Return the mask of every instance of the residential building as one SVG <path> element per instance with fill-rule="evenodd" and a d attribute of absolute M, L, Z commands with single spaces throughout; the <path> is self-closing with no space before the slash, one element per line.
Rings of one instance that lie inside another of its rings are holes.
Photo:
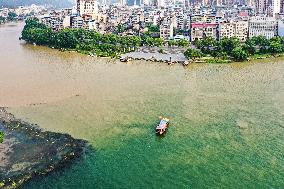
<path fill-rule="evenodd" d="M 277 22 L 275 18 L 274 17 L 258 16 L 253 16 L 255 17 L 250 17 L 249 22 L 249 38 L 256 36 L 264 36 L 268 39 L 269 39 L 277 35 Z"/>
<path fill-rule="evenodd" d="M 211 15 L 197 14 L 199 15 L 194 15 L 190 16 L 190 22 L 193 23 L 216 23 L 216 17 L 215 15 Z"/>
<path fill-rule="evenodd" d="M 218 33 L 219 39 L 221 39 L 225 37 L 229 38 L 231 37 L 235 37 L 237 38 L 242 42 L 246 41 L 248 37 L 248 21 L 236 20 L 232 20 L 234 21 L 228 21 L 220 23 L 219 22 Z"/>
<path fill-rule="evenodd" d="M 267 12 L 268 4 L 268 0 L 256 0 L 256 12 L 259 14 L 265 14 Z"/>
<path fill-rule="evenodd" d="M 164 20 L 163 21 L 160 26 L 160 37 L 164 39 L 172 39 L 174 34 L 173 31 L 174 33 L 174 24 L 172 19 L 168 18 Z"/>
<path fill-rule="evenodd" d="M 245 42 L 246 41 L 248 37 L 249 25 L 248 21 L 243 20 L 239 20 L 235 22 L 235 37 L 239 39 L 241 42 Z"/>
<path fill-rule="evenodd" d="M 94 17 L 98 14 L 98 4 L 97 0 L 77 0 L 77 10 L 78 14 L 82 16 L 82 15 L 87 14 L 85 15 L 90 15 Z"/>
<path fill-rule="evenodd" d="M 215 39 L 217 39 L 217 30 L 218 24 L 214 23 L 192 23 L 191 26 L 191 41 L 199 40 L 205 37 L 211 37 Z"/>
<path fill-rule="evenodd" d="M 41 18 L 41 22 L 52 29 L 53 30 L 58 31 L 64 28 L 63 25 L 63 19 L 59 18 L 61 17 L 54 16 L 46 15 Z"/>
<path fill-rule="evenodd" d="M 235 32 L 236 28 L 235 27 L 235 23 L 233 22 L 222 22 L 224 23 L 219 23 L 218 30 L 218 35 L 219 37 L 217 38 L 221 39 L 226 37 L 229 38 L 231 37 L 235 37 Z"/>
<path fill-rule="evenodd" d="M 275 15 L 280 13 L 280 1 L 282 0 L 272 0 L 272 13 L 274 17 Z"/>
<path fill-rule="evenodd" d="M 70 28 L 71 26 L 71 16 L 66 16 L 63 20 L 63 28 Z"/>
<path fill-rule="evenodd" d="M 284 13 L 284 0 L 280 0 L 280 13 Z"/>
<path fill-rule="evenodd" d="M 181 12 L 180 11 L 177 15 L 176 19 L 177 25 L 177 29 L 184 30 L 185 28 L 186 19 L 184 14 Z"/>
<path fill-rule="evenodd" d="M 201 38 L 206 37 L 212 37 L 215 39 L 217 39 L 217 30 L 218 24 L 216 23 L 216 19 L 215 15 L 207 14 L 200 14 L 198 15 L 194 15 L 190 16 L 190 25 L 191 41 L 203 39 Z"/>
<path fill-rule="evenodd" d="M 77 16 L 75 17 L 71 17 L 71 28 L 82 28 L 84 25 L 84 21 L 82 17 Z"/>

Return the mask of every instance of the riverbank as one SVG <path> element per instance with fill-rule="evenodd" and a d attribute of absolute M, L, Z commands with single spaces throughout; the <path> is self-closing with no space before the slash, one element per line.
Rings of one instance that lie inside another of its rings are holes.
<path fill-rule="evenodd" d="M 169 64 L 180 63 L 187 65 L 190 63 L 208 63 L 217 64 L 235 62 L 245 62 L 256 57 L 268 57 L 283 53 L 282 49 L 284 38 L 278 37 L 267 39 L 261 36 L 249 38 L 245 42 L 241 42 L 238 38 L 223 38 L 218 41 L 210 37 L 207 37 L 191 43 L 185 40 L 181 40 L 177 41 L 176 45 L 172 45 L 171 40 L 167 41 L 161 38 L 154 38 L 146 35 L 136 36 L 122 36 L 110 33 L 106 34 L 101 34 L 95 31 L 90 31 L 83 29 L 72 29 L 68 28 L 58 31 L 54 31 L 42 23 L 37 19 L 28 19 L 22 32 L 22 36 L 20 38 L 31 44 L 46 46 L 63 51 L 74 51 L 94 57 L 101 57 L 120 58 L 121 61 L 126 62 L 133 59 L 138 60 L 147 60 L 157 62 L 164 62 Z"/>
<path fill-rule="evenodd" d="M 177 63 L 179 63 L 186 66 L 192 63 L 196 63 L 198 64 L 202 63 L 211 64 L 222 64 L 235 63 L 240 61 L 234 61 L 229 59 L 225 59 L 209 56 L 205 56 L 191 59 L 187 58 L 184 54 L 185 48 L 175 47 L 149 47 L 143 46 L 145 47 L 141 47 L 135 51 L 130 52 L 120 55 L 116 57 L 103 57 L 115 60 L 119 59 L 122 62 L 128 62 L 134 60 L 142 60 L 154 62 L 159 62 L 166 63 L 170 65 Z M 284 53 L 267 53 L 265 54 L 257 54 L 249 56 L 246 60 L 243 60 L 242 63 L 251 62 L 257 60 L 264 60 L 268 61 L 277 58 L 284 57 Z M 61 52 L 73 52 L 85 55 L 92 57 L 99 57 L 94 54 L 88 51 L 84 51 L 73 49 L 57 49 Z M 53 49 L 55 48 L 50 48 Z"/>
<path fill-rule="evenodd" d="M 75 139 L 68 135 L 45 131 L 44 132 L 35 125 L 27 123 L 17 119 L 11 114 L 7 112 L 4 108 L 0 108 L 0 128 L 5 134 L 4 140 L 0 147 L 0 188 L 17 188 L 19 187 L 29 180 L 39 175 L 44 175 L 52 171 L 66 166 L 83 155 L 86 147 L 86 141 Z"/>
<path fill-rule="evenodd" d="M 162 62 L 166 63 L 171 64 L 177 63 L 188 64 L 188 59 L 184 56 L 183 51 L 184 53 L 184 48 L 178 47 L 140 47 L 137 51 L 124 54 L 120 56 L 120 60 L 122 61 L 139 60 L 143 60 L 155 62 Z"/>
<path fill-rule="evenodd" d="M 180 63 L 186 66 L 192 63 L 197 63 L 197 64 L 201 63 L 214 64 L 225 64 L 237 62 L 227 59 L 216 58 L 208 56 L 192 59 L 188 59 L 181 53 L 171 53 L 173 54 L 167 53 L 160 53 L 157 51 L 149 52 L 139 51 L 135 51 L 137 52 L 132 52 L 121 55 L 121 56 L 120 60 L 123 62 L 127 62 L 133 60 L 143 60 L 155 62 L 161 62 L 171 64 Z M 272 60 L 272 59 L 284 57 L 284 53 L 278 53 L 276 54 L 261 54 L 253 55 L 248 57 L 247 60 L 242 61 L 243 63 L 250 62 L 257 60 Z"/>

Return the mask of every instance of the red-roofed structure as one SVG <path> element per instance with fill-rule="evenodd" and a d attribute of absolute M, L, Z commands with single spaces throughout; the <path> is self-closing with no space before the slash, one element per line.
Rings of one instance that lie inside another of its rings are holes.
<path fill-rule="evenodd" d="M 219 24 L 207 23 L 192 23 L 191 26 L 191 28 L 197 28 L 212 27 L 217 27 L 218 25 Z"/>
<path fill-rule="evenodd" d="M 248 12 L 240 12 L 239 15 L 241 17 L 248 17 L 248 15 L 249 17 Z"/>

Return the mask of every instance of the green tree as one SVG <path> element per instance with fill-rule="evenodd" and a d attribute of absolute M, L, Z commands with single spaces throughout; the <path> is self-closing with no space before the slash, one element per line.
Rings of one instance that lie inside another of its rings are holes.
<path fill-rule="evenodd" d="M 118 38 L 117 35 L 109 33 L 106 34 L 101 36 L 101 42 L 103 43 L 116 44 L 118 42 Z"/>
<path fill-rule="evenodd" d="M 208 54 L 209 54 L 214 57 L 227 57 L 227 52 L 224 52 L 222 48 L 221 43 L 218 41 L 216 41 L 213 46 L 211 46 L 208 50 Z"/>
<path fill-rule="evenodd" d="M 17 14 L 13 12 L 8 12 L 8 20 L 12 21 L 16 20 Z"/>
<path fill-rule="evenodd" d="M 163 39 L 159 38 L 146 37 L 145 39 L 144 37 L 143 44 L 145 44 L 147 46 L 151 46 L 151 47 L 155 46 L 159 46 L 158 47 L 163 45 L 164 41 Z"/>
<path fill-rule="evenodd" d="M 244 45 L 243 44 L 243 48 L 248 54 L 253 55 L 256 53 L 256 47 L 255 40 L 253 39 L 247 39 Z"/>
<path fill-rule="evenodd" d="M 6 18 L 2 16 L 0 16 L 0 24 L 4 23 L 6 20 Z"/>
<path fill-rule="evenodd" d="M 170 40 L 168 41 L 167 42 L 168 46 L 172 47 L 173 46 L 177 46 L 178 44 L 179 43 L 175 40 Z"/>
<path fill-rule="evenodd" d="M 237 47 L 233 49 L 231 55 L 232 56 L 234 61 L 243 61 L 247 60 L 248 56 L 247 52 L 240 47 Z"/>
<path fill-rule="evenodd" d="M 78 41 L 79 42 L 81 43 L 86 41 L 90 41 L 92 40 L 91 36 L 90 32 L 91 33 L 90 31 L 80 28 L 78 29 L 69 29 L 69 32 L 74 34 L 75 37 Z"/>
<path fill-rule="evenodd" d="M 149 24 L 147 24 L 146 27 L 148 28 L 148 32 L 153 33 L 161 32 L 160 31 L 160 27 L 158 25 L 154 25 L 151 23 Z"/>
<path fill-rule="evenodd" d="M 116 27 L 117 33 L 122 33 L 126 31 L 126 27 L 122 24 L 118 24 L 117 29 Z"/>
<path fill-rule="evenodd" d="M 252 39 L 259 48 L 259 53 L 267 53 L 268 51 L 269 45 L 269 41 L 266 37 L 262 36 L 256 36 L 258 37 L 253 37 Z"/>
<path fill-rule="evenodd" d="M 213 37 L 206 37 L 200 40 L 195 41 L 196 47 L 202 51 L 202 53 L 206 54 L 210 54 L 212 48 L 213 50 L 217 42 Z"/>
<path fill-rule="evenodd" d="M 268 49 L 270 53 L 279 53 L 283 52 L 283 45 L 280 43 L 282 42 L 280 37 L 274 37 L 269 40 L 269 45 Z"/>
<path fill-rule="evenodd" d="M 4 132 L 0 131 L 0 143 L 3 143 L 4 137 Z"/>
<path fill-rule="evenodd" d="M 38 22 L 40 21 L 36 18 L 32 18 L 34 19 L 27 19 L 25 22 L 25 24 L 24 28 L 22 32 L 22 36 L 21 38 L 26 41 L 31 43 L 35 42 L 33 40 L 33 35 L 31 33 L 33 30 L 30 29 L 36 29 L 34 28 L 41 29 L 49 29 L 43 24 Z"/>
<path fill-rule="evenodd" d="M 230 38 L 224 37 L 226 38 L 222 38 L 220 42 L 221 47 L 223 52 L 225 52 L 230 55 L 235 48 L 240 46 L 240 42 L 238 38 L 234 37 Z"/>
<path fill-rule="evenodd" d="M 60 31 L 59 32 L 53 33 L 52 40 L 53 38 L 53 45 L 58 48 L 64 48 L 75 49 L 77 45 L 79 42 L 74 33 L 71 29 L 64 29 Z"/>
<path fill-rule="evenodd" d="M 34 42 L 35 43 L 39 45 L 48 45 L 49 43 L 50 38 L 52 33 L 51 29 L 32 28 L 30 29 L 29 30 L 30 35 L 29 36 L 29 40 Z"/>
<path fill-rule="evenodd" d="M 185 57 L 189 59 L 193 58 L 192 59 L 203 57 L 201 56 L 203 55 L 202 52 L 200 50 L 196 49 L 188 48 L 190 49 L 187 49 L 184 53 Z"/>
<path fill-rule="evenodd" d="M 220 58 L 226 60 L 224 59 L 228 59 L 228 56 L 226 52 L 218 51 L 213 51 L 215 52 L 214 56 L 215 55 L 214 57 Z"/>
<path fill-rule="evenodd" d="M 177 45 L 180 47 L 188 47 L 189 45 L 189 41 L 188 41 L 185 39 L 181 39 L 177 41 Z"/>
<path fill-rule="evenodd" d="M 159 47 L 163 45 L 164 45 L 165 41 L 161 38 L 154 38 L 154 46 Z"/>

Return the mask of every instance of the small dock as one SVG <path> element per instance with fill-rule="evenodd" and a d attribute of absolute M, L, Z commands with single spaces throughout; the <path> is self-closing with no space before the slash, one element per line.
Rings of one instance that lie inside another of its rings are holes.
<path fill-rule="evenodd" d="M 162 62 L 170 64 L 180 63 L 184 65 L 188 65 L 190 61 L 181 53 L 177 54 L 164 54 L 160 53 L 142 52 L 129 52 L 131 53 L 127 53 L 121 56 L 120 60 L 123 62 L 126 62 L 132 60 L 141 60 L 157 62 Z"/>

